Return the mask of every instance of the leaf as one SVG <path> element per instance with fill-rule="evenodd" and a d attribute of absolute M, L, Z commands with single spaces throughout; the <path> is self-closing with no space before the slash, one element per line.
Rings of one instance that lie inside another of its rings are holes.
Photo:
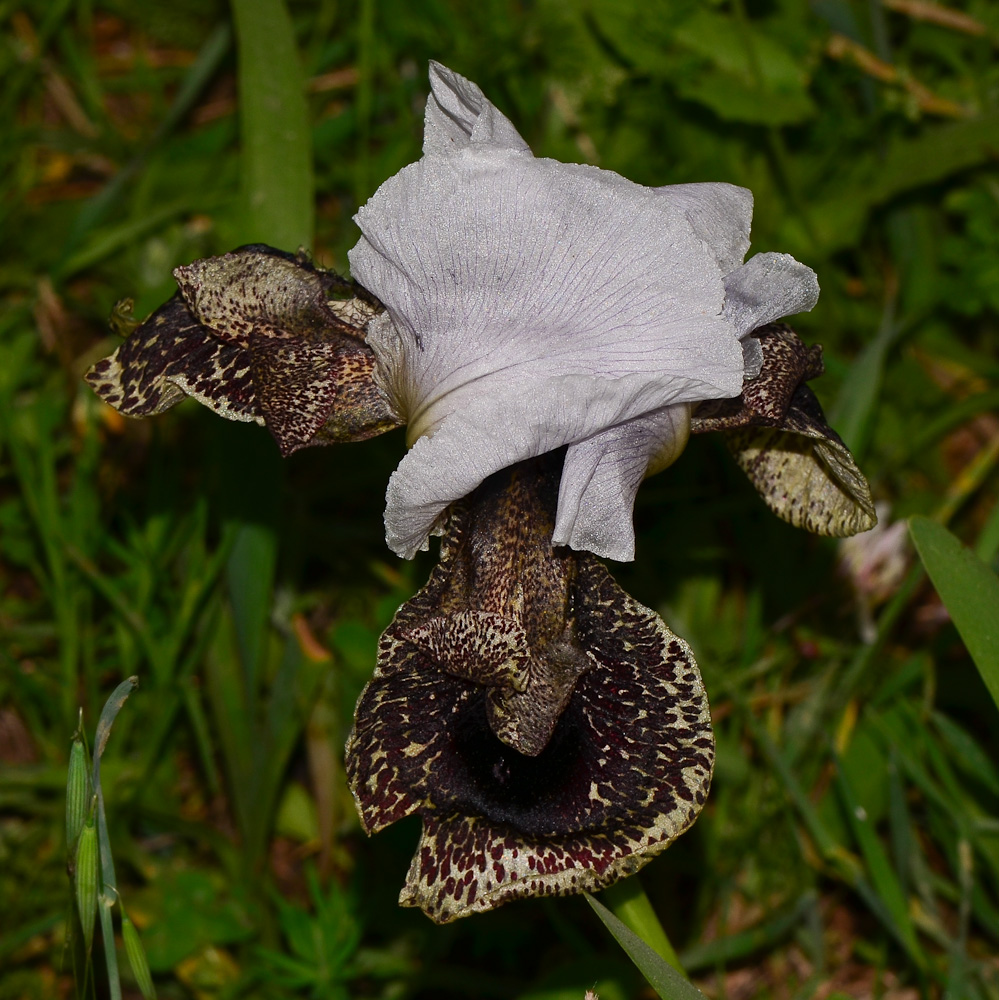
<path fill-rule="evenodd" d="M 856 243 L 859 239 L 870 210 L 916 188 L 936 183 L 958 172 L 990 160 L 999 141 L 999 112 L 991 111 L 980 116 L 953 124 L 927 129 L 915 138 L 900 138 L 890 143 L 884 158 L 862 157 L 854 170 L 843 171 L 844 181 L 840 192 L 810 207 L 809 214 L 818 241 L 829 254 Z"/>
<path fill-rule="evenodd" d="M 586 900 L 613 936 L 663 1000 L 703 1000 L 705 995 L 684 978 L 640 938 L 589 893 L 584 893 Z"/>
<path fill-rule="evenodd" d="M 314 221 L 314 186 L 311 140 L 303 76 L 290 17 L 283 0 L 233 0 L 232 7 L 238 42 L 238 78 L 245 209 L 241 216 L 242 242 L 265 241 L 287 250 L 311 246 Z"/>
<path fill-rule="evenodd" d="M 816 108 L 807 91 L 807 77 L 799 61 L 778 42 L 755 25 L 741 22 L 736 18 L 700 7 L 676 29 L 674 35 L 677 42 L 711 62 L 714 66 L 707 71 L 677 77 L 675 82 L 680 95 L 707 105 L 723 119 L 770 125 L 790 124 L 803 121 L 815 114 Z"/>
<path fill-rule="evenodd" d="M 901 883 L 871 823 L 870 818 L 859 802 L 841 762 L 836 758 L 835 779 L 847 818 L 864 859 L 872 884 L 872 890 L 882 904 L 887 925 L 920 968 L 926 966 L 926 958 L 918 942 L 914 925 L 910 916 L 906 896 Z"/>
<path fill-rule="evenodd" d="M 995 703 L 999 707 L 999 577 L 944 527 L 926 517 L 913 517 L 910 521 L 910 534 L 922 561 L 953 622 Z"/>

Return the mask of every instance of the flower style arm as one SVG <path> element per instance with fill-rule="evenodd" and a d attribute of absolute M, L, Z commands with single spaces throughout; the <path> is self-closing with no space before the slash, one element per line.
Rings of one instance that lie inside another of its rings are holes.
<path fill-rule="evenodd" d="M 869 530 L 878 522 L 869 485 L 845 444 L 828 424 L 814 394 L 805 383 L 824 372 L 821 346 L 807 347 L 787 325 L 774 323 L 755 330 L 751 336 L 759 345 L 763 359 L 759 375 L 746 381 L 741 395 L 732 399 L 706 401 L 697 407 L 691 422 L 691 433 L 722 432 L 725 443 L 771 510 L 787 522 L 820 535 L 843 537 Z"/>
<path fill-rule="evenodd" d="M 190 395 L 226 419 L 255 422 L 268 427 L 285 456 L 305 446 L 366 439 L 402 423 L 373 380 L 375 357 L 365 341 L 364 325 L 382 310 L 379 303 L 358 286 L 312 264 L 304 255 L 293 255 L 256 244 L 175 269 L 179 292 L 137 327 L 111 356 L 96 363 L 84 376 L 100 397 L 127 416 L 142 417 L 158 414 Z"/>

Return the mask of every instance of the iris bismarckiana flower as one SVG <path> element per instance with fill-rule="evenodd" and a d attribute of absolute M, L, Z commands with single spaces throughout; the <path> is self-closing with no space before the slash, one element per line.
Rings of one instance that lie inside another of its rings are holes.
<path fill-rule="evenodd" d="M 821 347 L 807 347 L 779 318 L 812 307 L 819 292 L 813 272 L 784 254 L 760 254 L 747 261 L 752 195 L 725 183 L 646 189 L 608 171 L 535 158 L 509 121 L 468 81 L 433 63 L 422 159 L 387 181 L 357 216 L 363 237 L 350 255 L 355 282 L 347 282 L 305 258 L 256 244 L 176 269 L 178 294 L 140 324 L 118 310 L 127 340 L 85 376 L 99 395 L 128 416 L 150 416 L 191 395 L 226 418 L 264 424 L 286 455 L 304 446 L 358 440 L 406 424 L 411 447 L 389 484 L 385 529 L 392 548 L 409 556 L 435 531 L 442 536 L 440 561 L 425 589 L 401 608 L 381 639 L 375 673 L 360 698 L 347 748 L 347 771 L 363 827 L 372 833 L 409 814 L 420 814 L 424 830 L 399 901 L 444 922 L 527 895 L 570 893 L 605 886 L 649 862 L 693 822 L 708 793 L 714 753 L 707 699 L 690 649 L 656 615 L 623 592 L 595 556 L 632 557 L 631 508 L 640 480 L 677 459 L 691 433 L 718 432 L 772 511 L 820 535 L 851 535 L 876 521 L 868 485 L 806 384 L 822 372 Z"/>

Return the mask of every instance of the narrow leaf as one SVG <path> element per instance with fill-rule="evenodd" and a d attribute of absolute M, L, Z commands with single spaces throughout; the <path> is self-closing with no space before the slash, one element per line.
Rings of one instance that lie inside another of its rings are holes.
<path fill-rule="evenodd" d="M 110 911 L 117 897 L 116 878 L 104 806 L 103 792 L 100 779 L 100 764 L 114 721 L 128 697 L 138 685 L 138 677 L 132 676 L 119 684 L 105 703 L 99 719 L 95 736 L 93 760 L 93 787 L 96 800 L 97 841 L 100 860 L 100 879 L 99 908 L 108 980 L 108 990 L 111 1000 L 121 1000 L 121 990 L 112 920 Z"/>
<path fill-rule="evenodd" d="M 585 893 L 586 900 L 613 936 L 663 1000 L 704 1000 L 705 995 L 684 978 L 640 938 L 589 893 Z"/>
<path fill-rule="evenodd" d="M 919 944 L 908 909 L 908 904 L 900 881 L 864 810 L 860 804 L 840 762 L 836 758 L 836 782 L 846 815 L 862 854 L 871 880 L 873 893 L 878 897 L 886 917 L 890 929 L 920 967 L 926 967 L 926 958 Z"/>
<path fill-rule="evenodd" d="M 995 703 L 999 707 L 999 577 L 944 527 L 925 517 L 913 517 L 910 522 L 910 535 L 928 573 Z"/>
<path fill-rule="evenodd" d="M 629 928 L 675 969 L 684 975 L 684 969 L 637 875 L 622 880 L 605 890 L 604 897 L 610 905 L 612 912 Z"/>

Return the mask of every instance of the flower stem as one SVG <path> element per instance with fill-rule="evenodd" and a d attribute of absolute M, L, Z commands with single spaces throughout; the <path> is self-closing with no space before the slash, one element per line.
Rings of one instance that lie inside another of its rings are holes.
<path fill-rule="evenodd" d="M 617 883 L 603 892 L 602 896 L 613 913 L 669 964 L 684 976 L 684 971 L 676 953 L 638 877 L 634 876 Z"/>

